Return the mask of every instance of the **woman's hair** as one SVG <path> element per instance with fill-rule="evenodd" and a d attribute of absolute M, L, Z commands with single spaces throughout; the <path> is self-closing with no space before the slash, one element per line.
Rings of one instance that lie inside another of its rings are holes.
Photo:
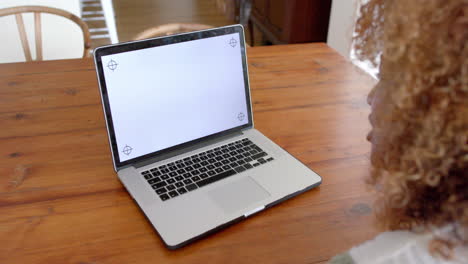
<path fill-rule="evenodd" d="M 374 124 L 374 131 L 378 125 L 385 126 L 384 143 L 377 143 L 385 146 L 385 151 L 380 151 L 372 161 L 373 167 L 369 181 L 379 194 L 376 206 L 377 216 L 380 224 L 389 229 L 411 229 L 416 226 L 430 228 L 454 225 L 456 231 L 451 236 L 451 244 L 468 244 L 468 236 L 461 233 L 468 231 L 468 0 L 371 0 L 361 6 L 360 13 L 355 29 L 354 46 L 358 59 L 369 61 L 380 68 L 379 83 L 374 89 L 387 89 L 387 103 L 392 104 L 391 110 L 383 114 L 388 122 Z"/>

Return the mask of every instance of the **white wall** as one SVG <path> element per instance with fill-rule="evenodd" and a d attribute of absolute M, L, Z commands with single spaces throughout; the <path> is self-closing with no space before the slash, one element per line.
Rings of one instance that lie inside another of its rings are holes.
<path fill-rule="evenodd" d="M 331 13 L 329 26 L 327 44 L 331 47 L 338 51 L 340 54 L 349 59 L 350 55 L 351 39 L 354 26 L 355 18 L 356 13 L 359 0 L 333 0 L 332 3 Z"/>
<path fill-rule="evenodd" d="M 82 58 L 84 49 L 82 32 L 79 26 L 68 19 L 48 14 L 41 14 L 43 54 L 43 60 L 49 60 L 69 58 Z M 25 58 L 16 21 L 14 15 L 0 17 L 0 35 L 3 41 L 0 47 L 0 63 L 20 62 L 25 60 Z M 51 7 L 65 10 L 79 17 L 81 16 L 80 4 L 79 0 L 0 0 L 0 9 L 17 6 L 34 5 Z M 25 13 L 23 17 L 25 25 L 25 29 L 28 40 L 32 58 L 36 59 L 35 44 L 34 17 L 32 13 Z"/>

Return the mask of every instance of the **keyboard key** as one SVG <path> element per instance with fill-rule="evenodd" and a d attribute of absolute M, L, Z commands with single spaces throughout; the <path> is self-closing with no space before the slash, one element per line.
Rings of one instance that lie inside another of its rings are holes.
<path fill-rule="evenodd" d="M 208 169 L 204 167 L 203 167 L 199 169 L 200 173 L 201 171 L 202 173 L 207 171 Z"/>
<path fill-rule="evenodd" d="M 157 189 L 156 192 L 158 195 L 168 192 L 167 191 L 164 187 Z"/>
<path fill-rule="evenodd" d="M 169 175 L 165 174 L 166 175 L 162 175 L 161 178 L 162 180 L 166 180 L 170 178 Z"/>
<path fill-rule="evenodd" d="M 223 154 L 223 156 L 222 154 L 223 158 L 228 159 L 230 157 L 232 157 L 228 154 Z"/>
<path fill-rule="evenodd" d="M 229 170 L 231 167 L 229 165 L 225 165 L 221 167 L 225 170 Z"/>
<path fill-rule="evenodd" d="M 177 167 L 176 166 L 173 166 L 169 167 L 170 172 L 171 171 L 173 171 L 177 170 Z"/>
<path fill-rule="evenodd" d="M 202 166 L 199 164 L 195 164 L 192 166 L 196 169 L 200 168 Z"/>
<path fill-rule="evenodd" d="M 166 182 L 169 184 L 172 184 L 176 182 L 175 179 L 171 178 L 172 179 L 168 179 Z"/>
<path fill-rule="evenodd" d="M 209 165 L 208 164 L 207 169 L 211 170 L 215 168 L 215 166 L 213 165 Z"/>
<path fill-rule="evenodd" d="M 224 148 L 220 151 L 223 153 L 228 153 L 229 151 L 229 149 L 225 148 Z"/>
<path fill-rule="evenodd" d="M 257 160 L 262 157 L 267 156 L 268 155 L 264 152 L 260 152 L 262 153 L 259 153 L 255 155 L 251 156 L 252 159 Z"/>
<path fill-rule="evenodd" d="M 195 154 L 191 156 L 192 161 L 193 159 L 198 157 L 199 155 L 200 154 Z"/>
<path fill-rule="evenodd" d="M 170 171 L 166 168 L 164 169 L 159 170 L 162 172 L 160 173 L 167 173 Z"/>
<path fill-rule="evenodd" d="M 238 163 L 240 165 L 244 164 L 246 162 L 243 160 L 238 160 L 237 164 Z"/>
<path fill-rule="evenodd" d="M 204 161 L 200 163 L 202 164 L 200 165 L 205 166 L 209 164 L 209 162 L 208 161 Z"/>
<path fill-rule="evenodd" d="M 191 174 L 195 176 L 196 175 L 200 174 L 201 173 L 197 170 L 193 170 L 195 171 L 191 171 Z"/>
<path fill-rule="evenodd" d="M 208 175 L 211 176 L 215 175 L 216 174 L 215 171 L 211 170 L 212 171 L 208 171 Z"/>
<path fill-rule="evenodd" d="M 183 175 L 184 179 L 185 177 L 186 179 L 191 177 L 192 175 L 189 173 L 184 173 Z"/>
<path fill-rule="evenodd" d="M 195 163 L 199 163 L 201 160 L 199 158 L 195 158 L 191 160 Z"/>
<path fill-rule="evenodd" d="M 190 159 L 190 157 L 185 158 L 182 160 L 186 161 L 189 161 Z"/>
<path fill-rule="evenodd" d="M 177 196 L 180 195 L 176 192 L 178 191 L 172 191 L 170 192 L 169 193 L 170 197 L 172 197 L 172 198 Z"/>
<path fill-rule="evenodd" d="M 228 159 L 230 160 L 229 161 L 233 162 L 237 161 L 237 158 L 233 157 L 232 157 Z"/>
<path fill-rule="evenodd" d="M 184 178 L 182 176 L 178 176 L 174 178 L 178 181 L 182 181 Z"/>
<path fill-rule="evenodd" d="M 169 195 L 165 194 L 161 195 L 160 194 L 160 199 L 163 201 L 165 201 L 169 199 L 170 198 Z"/>
<path fill-rule="evenodd" d="M 223 166 L 222 165 L 222 163 L 218 162 L 214 163 L 214 166 L 217 167 Z"/>
<path fill-rule="evenodd" d="M 258 153 L 258 151 L 254 149 L 249 152 L 253 155 L 254 155 Z"/>
<path fill-rule="evenodd" d="M 170 191 L 175 189 L 175 186 L 173 185 L 169 185 L 165 188 Z"/>
<path fill-rule="evenodd" d="M 206 185 L 217 181 L 233 175 L 237 173 L 235 171 L 231 169 L 215 176 L 202 180 L 198 182 L 197 181 L 197 186 L 200 187 L 202 187 Z"/>
<path fill-rule="evenodd" d="M 260 163 L 256 162 L 258 163 L 254 163 L 253 166 L 256 167 L 260 165 Z"/>
<path fill-rule="evenodd" d="M 249 162 L 253 160 L 252 158 L 248 157 L 244 159 L 245 162 Z"/>
<path fill-rule="evenodd" d="M 244 157 L 245 156 L 238 154 L 240 155 L 236 155 L 236 158 L 239 159 L 243 159 Z"/>
<path fill-rule="evenodd" d="M 195 182 L 200 180 L 201 178 L 198 176 L 196 176 L 192 178 L 192 181 L 196 181 Z"/>
<path fill-rule="evenodd" d="M 194 190 L 198 188 L 196 184 L 189 184 L 191 185 L 187 185 L 186 188 L 189 192 L 190 191 Z"/>
<path fill-rule="evenodd" d="M 169 175 L 170 177 L 174 177 L 178 175 L 178 173 L 174 171 L 170 172 Z"/>
<path fill-rule="evenodd" d="M 202 173 L 201 175 L 200 173 L 200 178 L 204 179 L 208 177 L 208 174 L 206 173 Z"/>
<path fill-rule="evenodd" d="M 184 183 L 182 182 L 176 182 L 175 185 L 176 187 L 180 187 L 184 186 Z"/>
<path fill-rule="evenodd" d="M 262 159 L 264 158 L 259 158 L 261 159 L 258 159 L 258 163 L 259 162 L 262 164 L 266 163 L 266 160 Z"/>
<path fill-rule="evenodd" d="M 273 159 L 275 158 L 271 157 L 267 159 L 268 162 L 271 161 L 275 160 Z"/>
<path fill-rule="evenodd" d="M 217 161 L 213 158 L 211 158 L 207 161 L 212 164 L 216 162 Z"/>
<path fill-rule="evenodd" d="M 145 171 L 144 172 L 143 170 L 142 175 L 150 174 L 150 171 Z M 151 171 L 154 170 L 155 170 L 157 169 L 152 169 Z"/>
<path fill-rule="evenodd" d="M 183 160 L 178 160 L 174 163 L 178 164 L 183 163 Z"/>
<path fill-rule="evenodd" d="M 176 164 L 173 162 L 166 164 L 168 167 L 174 166 Z"/>
<path fill-rule="evenodd" d="M 158 171 L 154 171 L 153 174 L 153 176 L 160 176 L 161 174 L 162 173 Z"/>
<path fill-rule="evenodd" d="M 207 160 L 209 158 L 205 156 L 200 156 L 200 159 L 203 161 Z"/>
<path fill-rule="evenodd" d="M 186 179 L 182 181 L 186 184 L 191 184 L 192 182 L 192 180 L 190 179 Z"/>
<path fill-rule="evenodd" d="M 166 168 L 166 165 L 162 165 L 157 168 L 160 169 L 160 170 Z"/>
<path fill-rule="evenodd" d="M 232 146 L 228 148 L 230 151 L 233 151 L 237 149 L 233 146 Z"/>
<path fill-rule="evenodd" d="M 224 159 L 222 156 L 217 156 L 215 159 L 218 161 L 220 161 Z"/>
<path fill-rule="evenodd" d="M 177 170 L 178 175 L 179 174 L 181 174 L 185 173 L 185 170 L 184 169 L 181 169 Z"/>
<path fill-rule="evenodd" d="M 232 156 L 236 156 L 238 153 L 235 151 L 231 151 L 229 154 Z"/>
<path fill-rule="evenodd" d="M 184 169 L 187 171 L 191 171 L 195 168 L 191 167 L 193 166 L 189 166 Z"/>
<path fill-rule="evenodd" d="M 183 194 L 187 192 L 188 191 L 184 188 L 181 188 L 177 190 L 179 194 Z"/>
<path fill-rule="evenodd" d="M 230 160 L 225 160 L 227 159 L 221 161 L 221 163 L 225 165 L 231 162 L 228 161 Z"/>
<path fill-rule="evenodd" d="M 153 185 L 152 184 L 153 189 L 158 189 L 167 185 L 167 183 L 163 181 L 158 183 L 157 183 Z"/>
<path fill-rule="evenodd" d="M 152 175 L 151 174 L 148 174 L 144 175 L 144 177 L 147 181 L 148 180 L 152 178 Z"/>
<path fill-rule="evenodd" d="M 247 163 L 245 165 L 244 163 L 244 168 L 249 169 L 254 167 L 250 164 L 248 163 Z"/>
<path fill-rule="evenodd" d="M 208 158 L 212 158 L 216 156 L 212 153 L 210 153 L 206 156 L 208 156 Z"/>
<path fill-rule="evenodd" d="M 215 151 L 214 154 L 218 156 L 222 155 L 222 152 L 218 150 L 219 151 Z"/>
<path fill-rule="evenodd" d="M 236 167 L 234 170 L 238 173 L 242 172 L 246 170 L 243 166 L 239 166 L 240 167 Z"/>
<path fill-rule="evenodd" d="M 238 165 L 238 163 L 236 162 L 231 162 L 230 165 L 232 167 L 237 167 Z"/>
<path fill-rule="evenodd" d="M 192 165 L 194 163 L 191 161 L 186 161 L 184 164 L 188 166 Z"/>
<path fill-rule="evenodd" d="M 177 164 L 177 167 L 180 169 L 184 168 L 186 165 L 183 163 L 179 163 L 181 164 Z"/>
<path fill-rule="evenodd" d="M 158 177 L 156 177 L 156 178 L 148 180 L 149 185 L 150 184 L 154 184 L 159 182 L 162 180 Z"/>
<path fill-rule="evenodd" d="M 216 173 L 220 173 L 224 171 L 222 168 L 217 168 L 215 169 Z"/>

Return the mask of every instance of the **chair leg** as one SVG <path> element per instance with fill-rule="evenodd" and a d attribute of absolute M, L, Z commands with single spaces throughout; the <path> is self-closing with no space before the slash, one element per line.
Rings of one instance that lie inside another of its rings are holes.
<path fill-rule="evenodd" d="M 36 50 L 36 59 L 37 61 L 41 61 L 43 60 L 42 51 L 42 40 L 41 23 L 41 19 L 39 11 L 34 13 L 35 23 L 35 30 Z"/>
<path fill-rule="evenodd" d="M 18 29 L 19 32 L 22 45 L 26 60 L 27 61 L 32 61 L 31 53 L 29 47 L 29 45 L 27 37 L 25 30 L 24 22 L 21 14 L 17 14 L 15 15 Z"/>

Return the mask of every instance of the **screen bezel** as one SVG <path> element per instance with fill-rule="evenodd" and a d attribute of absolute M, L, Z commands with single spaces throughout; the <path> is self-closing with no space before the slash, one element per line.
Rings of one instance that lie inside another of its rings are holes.
<path fill-rule="evenodd" d="M 187 33 L 163 37 L 154 38 L 140 41 L 129 42 L 101 47 L 94 50 L 94 58 L 100 89 L 103 107 L 109 138 L 115 169 L 131 164 L 142 161 L 185 148 L 187 148 L 206 140 L 210 140 L 230 134 L 244 129 L 253 127 L 253 121 L 251 105 L 246 53 L 245 46 L 244 30 L 241 25 L 230 26 Z M 103 56 L 155 47 L 208 38 L 225 35 L 234 33 L 239 33 L 241 55 L 244 78 L 244 82 L 246 99 L 248 122 L 247 124 L 229 129 L 223 131 L 190 141 L 161 150 L 150 153 L 124 161 L 120 161 L 120 154 L 118 150 L 113 122 L 107 89 L 101 57 Z"/>

